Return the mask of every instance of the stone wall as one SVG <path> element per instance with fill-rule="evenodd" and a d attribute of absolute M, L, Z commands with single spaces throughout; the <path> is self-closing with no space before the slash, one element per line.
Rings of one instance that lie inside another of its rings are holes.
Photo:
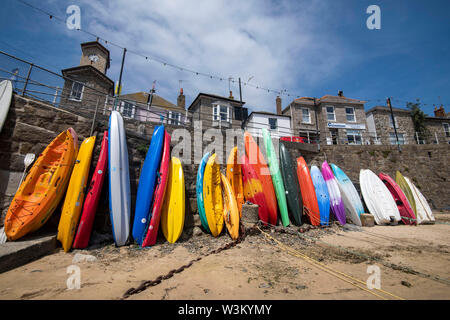
<path fill-rule="evenodd" d="M 358 181 L 360 168 L 368 168 L 377 173 L 381 171 L 393 176 L 397 168 L 414 181 L 434 208 L 450 207 L 447 191 L 449 187 L 449 145 L 414 145 L 402 146 L 402 153 L 397 152 L 396 146 L 321 146 L 320 153 L 313 145 L 285 142 L 294 159 L 303 154 L 309 165 L 320 164 L 325 159 L 340 166 L 354 182 Z M 38 155 L 52 139 L 64 130 L 73 127 L 79 135 L 80 142 L 89 135 L 92 124 L 92 116 L 65 111 L 37 101 L 15 95 L 3 129 L 0 135 L 0 205 L 1 213 L 0 226 L 3 225 L 4 216 L 17 189 L 20 178 L 24 169 L 23 160 L 26 153 L 32 152 Z M 224 164 L 232 147 L 237 144 L 241 153 L 243 149 L 242 131 L 233 131 L 234 135 L 215 136 L 215 132 L 203 127 L 201 131 L 190 128 L 186 130 L 177 130 L 181 127 L 165 126 L 172 137 L 172 156 L 182 157 L 186 186 L 187 223 L 193 219 L 192 213 L 196 213 L 195 183 L 198 164 L 205 151 L 221 151 L 219 159 Z M 150 141 L 150 137 L 156 124 L 127 120 L 126 124 L 130 171 L 132 202 L 132 212 L 134 212 L 135 200 L 140 172 Z M 105 183 L 94 228 L 99 231 L 107 232 L 110 230 L 107 183 Z M 108 120 L 107 116 L 99 115 L 93 131 L 98 132 L 96 146 L 91 167 L 91 173 L 95 167 L 99 153 L 103 131 L 107 129 Z M 56 228 L 59 218 L 59 207 L 48 224 L 50 228 Z M 222 164 L 222 172 L 226 168 Z"/>

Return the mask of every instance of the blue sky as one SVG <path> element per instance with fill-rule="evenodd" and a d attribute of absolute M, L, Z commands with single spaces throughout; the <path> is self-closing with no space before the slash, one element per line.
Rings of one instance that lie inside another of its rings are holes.
<path fill-rule="evenodd" d="M 347 97 L 368 100 L 366 108 L 385 103 L 385 98 L 391 96 L 395 107 L 404 107 L 406 102 L 420 98 L 425 104 L 422 109 L 432 116 L 434 104 L 442 103 L 450 112 L 450 23 L 448 17 L 450 10 L 450 1 L 418 1 L 408 0 L 386 1 L 345 0 L 337 1 L 272 1 L 266 0 L 230 1 L 157 1 L 151 0 L 103 1 L 24 0 L 63 18 L 67 18 L 66 9 L 71 3 L 81 7 L 81 28 L 138 52 L 159 58 L 171 63 L 202 72 L 246 81 L 251 78 L 250 83 L 277 90 L 285 89 L 291 96 L 282 95 L 284 108 L 296 95 L 318 97 L 328 94 L 336 95 L 341 89 Z M 55 71 L 78 65 L 81 52 L 79 43 L 95 39 L 82 32 L 68 30 L 65 25 L 38 12 L 15 0 L 3 0 L 0 15 L 0 49 Z M 228 95 L 228 81 L 218 81 L 180 71 L 129 53 L 126 58 L 123 80 L 123 92 L 148 91 L 155 79 L 157 93 L 175 103 L 181 79 L 188 106 L 199 92 Z M 243 86 L 243 99 L 251 109 L 275 112 L 275 94 Z M 381 7 L 381 30 L 368 30 L 366 26 L 366 8 L 373 3 Z M 111 67 L 107 75 L 114 81 L 118 80 L 122 50 L 106 44 L 111 53 Z M 0 68 L 12 69 L 12 62 L 0 56 Z M 237 85 L 231 84 L 235 98 L 239 97 Z M 26 74 L 26 67 L 19 65 L 21 74 Z"/>

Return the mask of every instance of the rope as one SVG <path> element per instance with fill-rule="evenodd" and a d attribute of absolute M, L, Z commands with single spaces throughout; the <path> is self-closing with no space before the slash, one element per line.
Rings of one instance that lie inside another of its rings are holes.
<path fill-rule="evenodd" d="M 314 265 L 320 269 L 346 282 L 367 292 L 384 300 L 389 300 L 384 297 L 372 291 L 357 284 L 358 283 L 366 285 L 366 283 L 358 279 L 339 271 L 332 270 L 325 265 L 316 260 L 313 259 L 306 255 L 301 253 L 294 249 L 282 243 L 267 233 L 262 230 L 257 226 L 256 228 L 267 238 L 272 240 L 279 245 L 282 249 L 295 256 L 301 258 L 310 263 Z M 377 290 L 380 292 L 393 297 L 400 300 L 405 300 L 405 299 L 384 290 L 375 288 Z"/>

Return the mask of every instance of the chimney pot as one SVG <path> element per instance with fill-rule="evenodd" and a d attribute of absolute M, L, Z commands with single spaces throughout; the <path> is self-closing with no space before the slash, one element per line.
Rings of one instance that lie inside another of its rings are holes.
<path fill-rule="evenodd" d="M 343 95 L 343 91 L 339 90 L 341 91 L 338 91 L 338 96 L 342 97 Z"/>
<path fill-rule="evenodd" d="M 230 94 L 229 99 L 233 99 L 234 101 L 234 98 L 232 94 L 232 92 L 230 89 Z"/>
<path fill-rule="evenodd" d="M 276 106 L 277 114 L 280 115 L 282 114 L 282 101 L 279 95 L 278 97 L 277 95 L 276 100 Z"/>
<path fill-rule="evenodd" d="M 178 97 L 177 100 L 177 106 L 180 108 L 185 109 L 185 97 L 183 93 L 183 88 L 180 88 L 180 92 Z"/>

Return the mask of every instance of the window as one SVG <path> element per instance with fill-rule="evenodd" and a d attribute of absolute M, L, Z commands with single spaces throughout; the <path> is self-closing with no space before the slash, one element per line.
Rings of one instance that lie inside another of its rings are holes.
<path fill-rule="evenodd" d="M 311 120 L 310 113 L 309 109 L 305 108 L 302 108 L 302 122 L 305 123 L 311 123 Z"/>
<path fill-rule="evenodd" d="M 443 126 L 445 134 L 446 137 L 450 137 L 450 128 L 448 123 L 443 123 Z"/>
<path fill-rule="evenodd" d="M 328 106 L 326 107 L 327 115 L 327 120 L 329 121 L 333 121 L 337 120 L 335 118 L 335 110 L 333 106 Z"/>
<path fill-rule="evenodd" d="M 391 128 L 395 128 L 394 127 L 392 119 L 392 115 L 387 116 L 389 117 L 389 124 Z M 398 123 L 396 118 L 394 115 L 394 119 L 396 127 L 398 127 L 397 124 Z"/>
<path fill-rule="evenodd" d="M 353 107 L 346 107 L 345 110 L 346 114 L 346 118 L 348 122 L 356 122 L 355 113 L 355 111 Z"/>
<path fill-rule="evenodd" d="M 356 130 L 347 130 L 347 134 L 348 144 L 356 145 L 360 145 L 362 144 L 362 140 L 360 131 Z"/>
<path fill-rule="evenodd" d="M 69 98 L 69 99 L 79 101 L 83 100 L 82 99 L 84 89 L 84 85 L 81 83 L 77 82 L 73 82 L 71 92 Z"/>
<path fill-rule="evenodd" d="M 230 107 L 226 105 L 214 104 L 213 107 L 213 121 L 226 122 L 230 122 Z"/>
<path fill-rule="evenodd" d="M 396 145 L 397 143 L 396 139 L 395 132 L 390 132 L 389 135 L 390 144 L 392 145 Z M 398 139 L 398 143 L 401 144 L 405 144 L 405 141 L 404 134 L 400 133 L 397 133 Z"/>
<path fill-rule="evenodd" d="M 126 118 L 134 118 L 135 112 L 135 105 L 131 104 L 133 103 L 123 101 L 121 107 L 121 114 Z"/>
<path fill-rule="evenodd" d="M 168 124 L 179 125 L 181 124 L 181 113 L 177 112 L 169 111 L 168 114 L 168 120 L 167 122 Z"/>
<path fill-rule="evenodd" d="M 275 118 L 271 118 L 267 119 L 269 120 L 269 125 L 271 130 L 276 130 L 277 128 L 277 119 Z"/>

